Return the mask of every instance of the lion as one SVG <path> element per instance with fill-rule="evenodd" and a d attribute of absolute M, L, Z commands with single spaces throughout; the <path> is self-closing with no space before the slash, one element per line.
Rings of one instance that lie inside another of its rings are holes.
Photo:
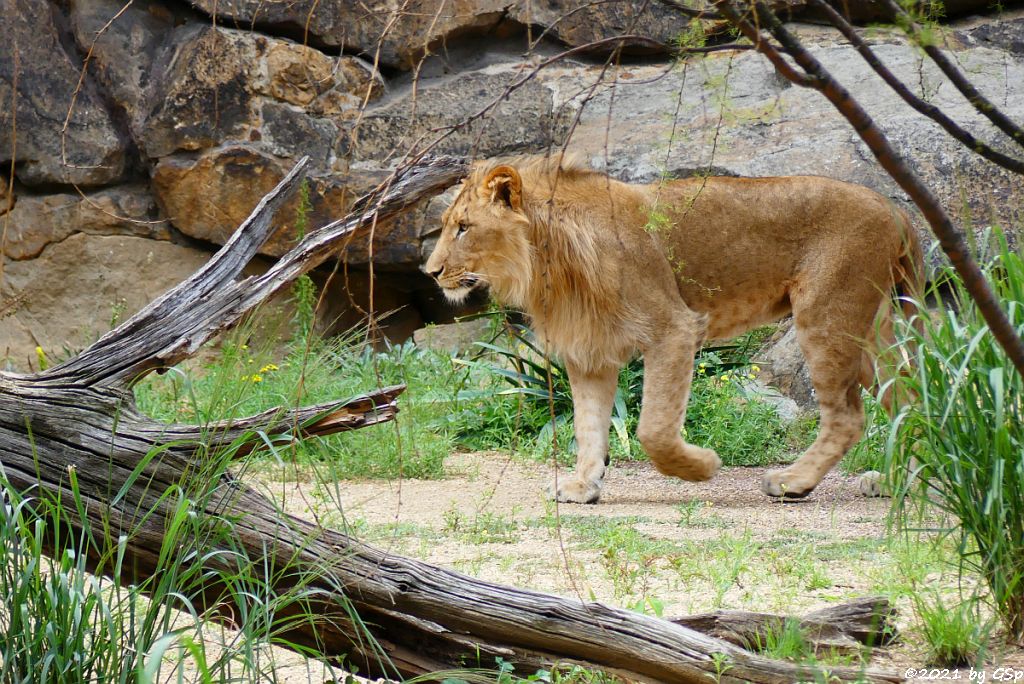
<path fill-rule="evenodd" d="M 496 300 L 525 311 L 538 338 L 564 362 L 571 385 L 578 456 L 574 475 L 557 483 L 551 494 L 562 502 L 593 503 L 599 499 L 607 460 L 610 420 L 619 371 L 633 355 L 642 354 L 645 372 L 637 438 L 659 472 L 685 480 L 702 481 L 713 477 L 722 464 L 714 449 L 687 443 L 681 438 L 696 354 L 706 340 L 728 339 L 792 313 L 799 345 L 807 363 L 820 410 L 820 427 L 815 441 L 792 465 L 765 473 L 760 489 L 770 497 L 804 498 L 862 436 L 864 417 L 860 388 L 874 385 L 876 345 L 892 340 L 890 293 L 896 288 L 917 290 L 922 269 L 921 250 L 907 214 L 870 188 L 817 176 L 749 178 L 698 177 L 641 185 L 623 183 L 573 160 L 534 157 L 476 162 L 443 217 L 440 238 L 424 267 L 452 302 L 461 302 L 474 288 L 487 286 Z"/>

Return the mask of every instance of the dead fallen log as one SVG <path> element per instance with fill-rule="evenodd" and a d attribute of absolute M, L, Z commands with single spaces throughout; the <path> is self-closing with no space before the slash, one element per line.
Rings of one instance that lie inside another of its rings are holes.
<path fill-rule="evenodd" d="M 339 239 L 387 218 L 458 180 L 467 171 L 464 162 L 440 157 L 409 168 L 356 205 L 350 216 L 312 232 L 264 275 L 234 280 L 269 234 L 273 214 L 299 186 L 306 162 L 301 162 L 261 203 L 220 252 L 200 271 L 68 361 L 35 375 L 0 373 L 0 465 L 8 482 L 27 497 L 46 498 L 61 505 L 74 533 L 50 541 L 52 554 L 87 525 L 113 539 L 125 534 L 123 565 L 142 579 L 155 573 L 171 505 L 162 493 L 184 486 L 198 519 L 230 528 L 231 553 L 199 553 L 207 581 L 189 601 L 230 620 L 232 595 L 217 580 L 224 564 L 249 560 L 272 570 L 273 591 L 279 595 L 301 590 L 304 603 L 276 613 L 279 639 L 296 646 L 312 646 L 327 657 L 358 664 L 364 673 L 410 675 L 463 666 L 468 659 L 488 666 L 497 655 L 528 670 L 560 661 L 583 664 L 637 681 L 682 683 L 707 681 L 780 683 L 816 679 L 814 668 L 769 660 L 726 642 L 670 622 L 595 603 L 586 603 L 489 583 L 369 547 L 343 534 L 281 513 L 273 503 L 226 471 L 211 477 L 203 467 L 219 449 L 250 449 L 271 434 L 278 440 L 298 440 L 390 420 L 400 388 L 379 389 L 360 399 L 307 408 L 288 408 L 215 426 L 163 425 L 137 412 L 130 387 L 147 373 L 179 362 L 295 278 L 330 256 Z M 830 681 L 900 681 L 894 674 L 869 669 L 831 668 Z M 90 549 L 90 566 L 103 572 L 103 549 Z M 73 476 L 82 497 L 70 496 Z M 293 620 L 299 612 L 313 618 Z"/>
<path fill-rule="evenodd" d="M 897 638 L 897 629 L 892 621 L 895 616 L 895 609 L 885 597 L 866 597 L 811 612 L 802 617 L 736 610 L 719 610 L 708 613 L 669 619 L 674 623 L 753 651 L 761 650 L 769 641 L 769 633 L 779 634 L 790 622 L 798 627 L 803 637 L 814 649 L 817 654 L 850 654 L 862 651 L 864 647 L 885 646 Z"/>

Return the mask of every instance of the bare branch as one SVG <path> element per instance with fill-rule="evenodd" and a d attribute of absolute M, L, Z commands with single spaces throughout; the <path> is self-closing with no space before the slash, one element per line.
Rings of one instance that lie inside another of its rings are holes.
<path fill-rule="evenodd" d="M 909 90 L 878 58 L 847 20 L 825 0 L 811 0 L 855 48 L 878 75 L 912 108 L 935 121 L 955 139 L 968 148 L 992 162 L 1015 173 L 1024 174 L 1024 161 L 1005 154 L 993 148 L 983 141 L 979 140 L 952 120 L 938 107 L 922 100 Z"/>
<path fill-rule="evenodd" d="M 318 437 L 362 428 L 392 420 L 398 412 L 397 397 L 406 389 L 403 385 L 382 388 L 349 400 L 341 400 L 288 410 L 278 407 L 247 417 L 201 425 L 175 425 L 163 426 L 141 423 L 138 432 L 157 442 L 203 443 L 212 450 L 232 444 L 239 440 L 246 442 L 234 453 L 236 457 L 244 456 L 262 444 L 258 430 L 271 438 L 285 436 L 296 442 L 313 437 Z"/>
<path fill-rule="evenodd" d="M 957 67 L 939 48 L 920 39 L 923 30 L 906 11 L 893 0 L 884 0 L 885 5 L 895 18 L 905 23 L 907 29 L 914 37 L 923 50 L 978 112 L 987 118 L 1000 130 L 1020 146 L 1024 148 L 1024 129 L 1008 117 L 976 88 Z"/>
<path fill-rule="evenodd" d="M 340 239 L 400 212 L 413 203 L 450 186 L 466 173 L 466 162 L 444 156 L 401 167 L 382 185 L 355 203 L 349 215 L 313 231 L 264 274 L 237 281 L 233 280 L 270 235 L 273 215 L 299 187 L 308 161 L 305 157 L 257 207 L 248 219 L 207 265 L 176 288 L 169 291 L 72 359 L 40 374 L 40 382 L 59 384 L 72 377 L 78 382 L 113 384 L 136 382 L 155 368 L 171 366 L 190 355 L 219 332 L 236 324 L 248 311 L 267 300 L 288 282 L 319 265 L 336 250 Z"/>
<path fill-rule="evenodd" d="M 801 80 L 811 79 L 810 83 L 830 100 L 835 108 L 843 115 L 876 157 L 881 165 L 909 196 L 922 213 L 937 237 L 942 248 L 959 274 L 993 334 L 1019 373 L 1024 377 L 1024 344 L 1010 323 L 970 251 L 962 233 L 954 224 L 930 189 L 916 176 L 863 108 L 841 84 L 837 82 L 819 61 L 807 51 L 763 2 L 755 2 L 756 19 L 765 24 L 770 32 L 804 72 Z M 729 0 L 716 0 L 716 7 L 745 33 L 750 25 Z M 754 41 L 760 51 L 768 57 L 766 41 Z M 780 71 L 782 75 L 789 78 L 786 72 Z"/>

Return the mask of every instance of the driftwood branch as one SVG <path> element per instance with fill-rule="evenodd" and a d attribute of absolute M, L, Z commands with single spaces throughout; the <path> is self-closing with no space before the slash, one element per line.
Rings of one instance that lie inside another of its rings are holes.
<path fill-rule="evenodd" d="M 769 643 L 769 634 L 773 632 L 777 634 L 790 622 L 798 626 L 804 638 L 818 654 L 841 653 L 858 653 L 865 647 L 884 646 L 895 640 L 898 631 L 892 621 L 895 614 L 895 608 L 884 597 L 870 597 L 818 610 L 801 617 L 737 610 L 720 610 L 709 613 L 670 619 L 675 623 L 726 641 L 749 650 L 759 650 Z"/>
<path fill-rule="evenodd" d="M 276 634 L 284 644 L 315 647 L 324 656 L 358 664 L 364 672 L 389 675 L 420 674 L 476 662 L 488 666 L 497 655 L 526 669 L 571 661 L 638 681 L 683 683 L 708 681 L 780 683 L 816 679 L 815 668 L 774 661 L 671 622 L 596 603 L 585 603 L 490 583 L 369 547 L 348 536 L 281 513 L 275 504 L 227 472 L 211 477 L 201 468 L 219 448 L 252 449 L 259 433 L 279 439 L 302 439 L 390 420 L 400 388 L 381 389 L 357 400 L 266 413 L 212 426 L 163 425 L 137 412 L 129 386 L 145 373 L 188 356 L 219 331 L 235 324 L 245 313 L 330 254 L 340 238 L 390 216 L 459 179 L 466 171 L 465 163 L 443 158 L 428 160 L 392 177 L 345 218 L 313 232 L 265 274 L 237 282 L 233 279 L 269 233 L 271 215 L 300 183 L 305 164 L 300 163 L 262 203 L 209 265 L 69 361 L 39 375 L 0 374 L 0 464 L 5 480 L 25 495 L 60 504 L 74 534 L 49 540 L 51 553 L 87 527 L 105 532 L 109 539 L 125 536 L 123 566 L 134 571 L 136 580 L 154 575 L 172 504 L 164 493 L 185 487 L 200 519 L 230 527 L 231 553 L 200 553 L 205 584 L 189 601 L 215 615 L 232 613 L 234 596 L 218 578 L 228 557 L 274 569 L 271 589 L 277 596 L 300 592 L 305 606 L 276 612 Z M 833 668 L 831 680 L 896 682 L 897 675 L 868 669 Z M 104 572 L 104 550 L 89 549 L 91 569 Z M 73 476 L 83 505 L 75 506 L 69 482 Z"/>
<path fill-rule="evenodd" d="M 866 144 L 884 169 L 910 197 L 928 222 L 941 247 L 960 276 L 995 338 L 1019 373 L 1024 377 L 1024 342 L 1010 323 L 977 263 L 972 256 L 962 231 L 956 227 L 933 193 L 909 167 L 861 105 L 801 43 L 785 27 L 764 2 L 754 2 L 742 10 L 731 0 L 714 0 L 715 7 L 725 16 L 772 62 L 779 74 L 798 85 L 814 88 L 823 94 L 846 119 Z M 762 33 L 762 27 L 770 33 L 802 72 L 797 71 L 778 54 L 778 50 Z"/>

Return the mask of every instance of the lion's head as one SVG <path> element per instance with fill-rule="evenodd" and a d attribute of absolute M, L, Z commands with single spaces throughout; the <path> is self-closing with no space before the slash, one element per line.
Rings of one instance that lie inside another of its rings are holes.
<path fill-rule="evenodd" d="M 443 215 L 441 236 L 423 270 L 435 278 L 449 300 L 460 303 L 474 287 L 489 286 L 495 297 L 514 305 L 521 304 L 530 281 L 532 260 L 529 235 L 530 221 L 524 209 L 522 178 L 515 168 L 504 164 L 490 168 L 480 165 L 475 168 L 464 182 L 456 198 Z"/>

